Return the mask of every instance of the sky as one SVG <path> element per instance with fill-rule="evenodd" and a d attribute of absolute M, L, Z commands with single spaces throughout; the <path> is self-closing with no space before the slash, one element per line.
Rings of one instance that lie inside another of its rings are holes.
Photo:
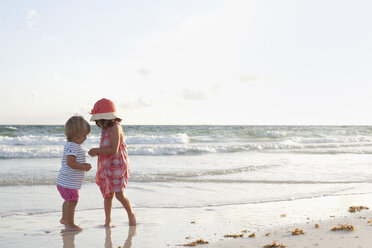
<path fill-rule="evenodd" d="M 372 125 L 372 60 L 371 1 L 317 0 L 138 0 L 134 1 L 116 0 L 109 1 L 87 0 L 46 1 L 38 0 L 0 1 L 0 124 L 64 124 L 69 117 L 78 114 L 88 119 L 95 102 L 102 98 L 107 98 L 113 101 L 124 124 L 133 125 L 181 124 L 244 125 Z"/>

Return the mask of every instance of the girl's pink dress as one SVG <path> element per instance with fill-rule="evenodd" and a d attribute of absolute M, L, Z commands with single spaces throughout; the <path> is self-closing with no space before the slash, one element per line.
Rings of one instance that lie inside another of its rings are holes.
<path fill-rule="evenodd" d="M 119 150 L 116 154 L 112 155 L 98 155 L 97 171 L 96 176 L 96 182 L 99 187 L 104 198 L 109 197 L 111 192 L 122 192 L 126 187 L 129 174 L 129 162 L 128 158 L 126 145 L 123 137 L 120 140 Z M 111 136 L 110 133 L 112 127 L 102 130 L 100 144 L 100 148 L 110 147 L 110 140 Z M 118 122 L 113 125 L 120 125 Z"/>

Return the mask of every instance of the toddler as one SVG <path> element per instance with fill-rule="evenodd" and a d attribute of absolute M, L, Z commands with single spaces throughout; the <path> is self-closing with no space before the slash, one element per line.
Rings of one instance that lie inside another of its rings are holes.
<path fill-rule="evenodd" d="M 81 231 L 82 229 L 74 223 L 74 218 L 75 208 L 78 202 L 79 196 L 79 189 L 80 189 L 84 178 L 84 174 L 91 169 L 91 164 L 86 163 L 84 150 L 80 146 L 86 139 L 91 130 L 90 124 L 80 116 L 73 116 L 65 123 L 65 134 L 67 138 L 67 142 L 65 145 L 61 165 L 56 182 L 58 191 L 64 200 L 65 200 L 62 207 L 62 216 L 60 223 L 65 225 L 67 227 L 61 231 L 63 232 L 68 231 Z"/>

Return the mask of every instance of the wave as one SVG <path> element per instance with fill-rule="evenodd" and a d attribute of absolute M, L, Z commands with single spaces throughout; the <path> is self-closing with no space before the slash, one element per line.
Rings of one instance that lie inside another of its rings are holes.
<path fill-rule="evenodd" d="M 26 146 L 36 146 L 49 145 L 53 146 L 55 145 L 59 145 L 63 146 L 67 139 L 63 136 L 34 135 L 29 135 L 27 136 L 20 136 L 14 137 L 4 136 L 0 136 L 0 145 Z M 187 144 L 189 141 L 189 136 L 184 133 L 177 133 L 179 134 L 167 135 L 163 136 L 159 135 L 138 135 L 125 138 L 128 145 L 133 144 Z M 100 141 L 100 136 L 96 135 L 90 135 L 87 139 L 84 144 L 93 145 L 98 145 Z"/>
<path fill-rule="evenodd" d="M 372 192 L 357 192 L 353 193 L 345 192 L 348 188 L 344 189 L 332 190 L 329 191 L 309 194 L 310 195 L 300 195 L 296 197 L 290 196 L 278 197 L 269 199 L 255 200 L 249 200 L 233 202 L 215 203 L 205 203 L 181 205 L 174 205 L 160 204 L 156 205 L 148 204 L 144 204 L 133 206 L 134 208 L 149 209 L 188 209 L 218 207 L 223 207 L 245 205 L 255 205 L 271 203 L 286 202 L 290 202 L 300 200 L 314 199 L 328 197 L 356 196 L 367 195 L 365 196 L 372 195 Z M 34 216 L 59 213 L 60 209 L 38 209 L 26 210 L 3 213 L 0 214 L 0 218 L 9 218 L 15 216 Z M 102 210 L 103 208 L 102 206 L 96 207 L 81 207 L 75 211 L 80 212 Z M 119 206 L 114 207 L 113 205 L 113 209 L 123 209 Z"/>
<path fill-rule="evenodd" d="M 249 152 L 280 153 L 325 154 L 372 154 L 372 135 L 369 134 L 372 129 L 368 127 L 341 127 L 271 126 L 129 126 L 126 139 L 129 155 L 144 156 L 170 156 Z M 57 158 L 61 156 L 65 140 L 63 126 L 0 126 L 0 158 Z M 100 131 L 97 127 L 93 127 L 92 132 L 82 146 L 87 150 L 98 145 L 100 141 Z"/>
<path fill-rule="evenodd" d="M 221 138 L 212 140 L 211 137 L 191 137 L 185 133 L 177 133 L 179 134 L 159 135 L 137 135 L 126 137 L 126 143 L 129 145 L 157 145 L 161 144 L 165 145 L 182 144 L 205 143 L 210 143 L 210 141 L 214 141 L 214 143 L 230 143 L 232 140 L 239 144 L 244 143 L 248 145 L 265 147 L 269 146 L 276 147 L 286 147 L 290 148 L 293 147 L 312 146 L 310 145 L 321 147 L 323 143 L 327 146 L 347 145 L 356 146 L 358 145 L 363 146 L 372 144 L 372 138 L 363 136 L 351 137 L 333 137 L 309 138 L 293 137 L 285 140 L 273 142 L 263 142 L 259 140 L 255 141 L 249 140 L 235 140 L 232 137 L 230 141 L 227 139 L 226 141 Z M 37 135 L 28 135 L 26 136 L 0 136 L 0 145 L 17 146 L 44 146 L 48 145 L 53 146 L 58 145 L 63 146 L 67 139 L 63 136 Z M 83 145 L 98 145 L 100 141 L 100 135 L 89 135 Z M 266 134 L 262 136 L 257 135 L 261 137 L 266 137 Z"/>
<path fill-rule="evenodd" d="M 132 182 L 164 182 L 179 181 L 183 181 L 187 178 L 190 179 L 206 176 L 228 175 L 232 174 L 248 172 L 260 169 L 276 166 L 277 165 L 271 165 L 255 166 L 252 165 L 235 168 L 210 170 L 189 172 L 189 171 L 182 172 L 168 173 L 145 174 L 135 173 L 131 173 L 131 178 L 130 176 Z M 50 185 L 55 184 L 56 180 L 56 174 L 50 173 L 39 174 L 30 172 L 26 176 L 15 173 L 2 174 L 0 178 L 0 186 L 21 185 Z M 85 176 L 85 182 L 95 182 L 95 178 L 94 173 Z"/>
<path fill-rule="evenodd" d="M 6 132 L 9 131 L 15 131 L 19 130 L 15 127 L 11 126 L 0 126 L 0 133 L 6 131 Z"/>
<path fill-rule="evenodd" d="M 131 173 L 130 180 L 131 182 L 144 183 L 205 183 L 250 184 L 291 184 L 295 185 L 314 184 L 349 184 L 370 183 L 370 180 L 310 180 L 295 180 L 297 179 L 290 180 L 286 179 L 280 180 L 274 178 L 264 179 L 254 179 L 234 178 L 228 177 L 229 175 L 245 173 L 250 173 L 254 171 L 262 170 L 281 166 L 274 164 L 270 164 L 259 166 L 251 165 L 233 168 L 209 170 L 191 171 L 183 171 L 164 173 L 146 174 L 135 172 Z M 0 186 L 42 185 L 55 185 L 57 172 L 53 173 L 49 172 L 42 174 L 35 172 L 25 174 L 7 173 L 0 174 Z M 94 172 L 85 176 L 84 183 L 95 183 L 95 174 Z"/>
<path fill-rule="evenodd" d="M 282 138 L 287 136 L 289 134 L 285 131 L 274 131 L 268 130 L 268 131 L 253 133 L 253 137 L 254 136 L 258 138 L 264 138 L 277 139 Z"/>
<path fill-rule="evenodd" d="M 313 144 L 332 143 L 343 143 L 341 144 L 348 143 L 370 143 L 372 142 L 372 138 L 364 136 L 354 136 L 352 137 L 330 137 L 310 138 L 305 138 L 297 137 L 290 139 L 293 141 L 300 144 L 302 143 L 305 144 Z"/>
<path fill-rule="evenodd" d="M 365 144 L 356 143 L 342 144 L 338 143 L 304 144 L 299 144 L 291 142 L 285 142 L 281 143 L 261 143 L 239 144 L 224 144 L 220 145 L 212 144 L 177 144 L 131 145 L 128 146 L 128 154 L 138 156 L 167 156 L 190 155 L 214 154 L 248 152 L 257 152 L 270 153 L 274 152 L 278 153 L 315 154 L 372 154 L 372 143 L 363 143 Z M 61 145 L 20 146 L 0 145 L 0 158 L 57 158 L 61 157 L 63 150 L 63 144 Z M 88 142 L 82 147 L 87 151 L 96 145 Z"/>
<path fill-rule="evenodd" d="M 63 146 L 40 146 L 36 147 L 16 146 L 10 146 L 0 145 L 0 158 L 7 158 L 5 159 L 13 158 L 59 158 L 62 156 L 63 152 Z"/>
<path fill-rule="evenodd" d="M 7 126 L 5 127 L 0 129 L 1 131 L 3 129 L 7 131 L 14 131 L 19 130 L 15 127 L 11 126 Z"/>
<path fill-rule="evenodd" d="M 27 136 L 10 137 L 6 136 L 0 136 L 0 145 L 4 145 L 23 146 L 28 146 L 33 145 L 31 146 L 50 145 L 63 145 L 66 141 L 67 140 L 63 137 L 58 137 L 42 136 L 38 136 L 31 135 Z"/>
<path fill-rule="evenodd" d="M 202 144 L 194 145 L 162 146 L 144 146 L 130 147 L 128 151 L 130 155 L 154 156 L 167 155 L 193 155 L 213 153 L 215 154 L 222 153 L 256 152 L 274 152 L 297 153 L 307 153 L 311 152 L 315 154 L 326 154 L 328 153 L 333 154 L 337 153 L 354 154 L 372 154 L 372 143 L 361 144 L 357 143 L 351 144 L 334 144 L 312 145 L 314 144 L 305 145 L 293 143 L 252 143 L 250 144 L 238 144 L 216 145 L 208 145 Z"/>
<path fill-rule="evenodd" d="M 189 137 L 186 133 L 177 133 L 179 134 L 167 135 L 163 136 L 157 135 L 141 135 L 131 136 L 126 138 L 126 142 L 128 145 L 133 144 L 185 144 L 189 143 L 190 138 Z"/>
<path fill-rule="evenodd" d="M 186 172 L 166 173 L 157 173 L 156 176 L 158 177 L 179 178 L 185 178 L 196 177 L 205 176 L 226 175 L 231 174 L 242 173 L 252 171 L 257 169 L 257 166 L 256 166 L 250 165 L 252 166 L 246 166 L 242 167 L 225 169 L 211 170 L 204 171 Z M 271 166 L 259 166 L 260 169 L 269 167 L 273 167 Z"/>
<path fill-rule="evenodd" d="M 140 176 L 131 176 L 130 182 L 149 183 L 208 183 L 247 184 L 279 184 L 277 185 L 286 184 L 300 185 L 309 184 L 353 184 L 368 183 L 368 181 L 359 180 L 351 181 L 313 181 L 309 180 L 305 181 L 287 180 L 256 180 L 234 179 L 224 179 L 202 178 L 172 177 L 163 176 L 159 175 L 152 175 Z M 33 178 L 31 177 L 23 179 L 10 179 L 4 178 L 0 179 L 0 186 L 25 186 L 48 185 L 55 185 L 56 181 L 55 176 L 48 178 Z M 95 183 L 95 178 L 92 176 L 86 176 L 83 183 Z"/>

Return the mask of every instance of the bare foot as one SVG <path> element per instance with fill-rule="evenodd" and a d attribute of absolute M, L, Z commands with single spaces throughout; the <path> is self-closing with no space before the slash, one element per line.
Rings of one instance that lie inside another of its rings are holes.
<path fill-rule="evenodd" d="M 128 215 L 129 221 L 129 226 L 135 226 L 137 225 L 136 220 L 136 215 L 134 212 Z"/>
<path fill-rule="evenodd" d="M 83 229 L 76 225 L 71 225 L 73 226 L 65 226 L 67 227 L 62 230 L 61 229 L 61 233 L 74 232 L 79 232 L 83 230 Z"/>
<path fill-rule="evenodd" d="M 67 223 L 65 219 L 61 218 L 60 221 L 61 224 L 66 225 L 66 223 Z"/>
<path fill-rule="evenodd" d="M 111 225 L 111 221 L 105 221 L 105 224 L 103 226 L 107 228 L 111 228 L 112 226 Z"/>

